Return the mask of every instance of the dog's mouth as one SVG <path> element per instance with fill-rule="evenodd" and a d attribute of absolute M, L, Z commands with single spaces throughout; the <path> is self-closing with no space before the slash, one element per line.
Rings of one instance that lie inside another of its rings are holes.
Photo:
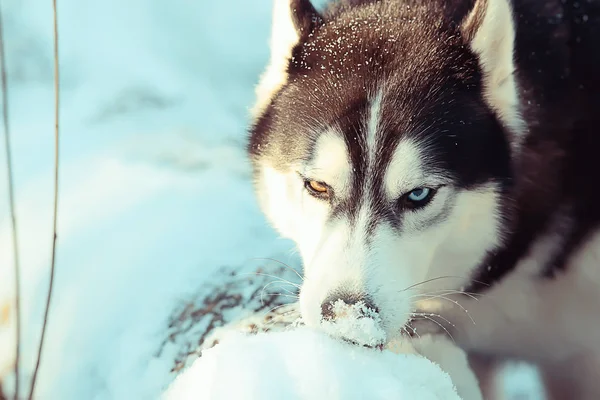
<path fill-rule="evenodd" d="M 374 344 L 376 345 L 367 344 L 363 344 L 354 340 L 342 337 L 341 340 L 344 342 L 349 344 L 353 346 L 362 347 L 367 349 L 371 349 L 381 351 L 383 351 L 385 347 L 385 343 Z"/>
<path fill-rule="evenodd" d="M 342 340 L 347 343 L 362 347 L 375 349 L 384 347 L 387 341 L 385 332 L 379 326 L 376 322 L 362 317 L 360 320 L 355 322 L 339 321 L 322 323 L 321 328 L 329 335 Z"/>

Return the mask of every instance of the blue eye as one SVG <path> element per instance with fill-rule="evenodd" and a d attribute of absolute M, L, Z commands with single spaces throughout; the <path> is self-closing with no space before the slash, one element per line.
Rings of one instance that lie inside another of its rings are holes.
<path fill-rule="evenodd" d="M 407 198 L 412 202 L 417 203 L 423 202 L 429 198 L 432 192 L 432 190 L 428 188 L 417 188 L 409 193 Z"/>

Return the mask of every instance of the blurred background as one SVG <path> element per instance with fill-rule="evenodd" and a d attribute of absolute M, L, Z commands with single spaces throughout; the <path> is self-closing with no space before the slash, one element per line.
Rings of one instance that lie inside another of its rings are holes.
<path fill-rule="evenodd" d="M 260 271 L 290 279 L 298 278 L 281 262 L 297 268 L 299 264 L 291 243 L 278 238 L 259 211 L 254 198 L 245 150 L 248 116 L 258 78 L 267 62 L 272 0 L 58 0 L 61 89 L 61 152 L 57 256 L 55 289 L 36 394 L 39 399 L 130 399 L 155 398 L 196 351 L 207 331 L 247 312 L 272 308 L 283 299 L 258 300 L 256 290 L 270 281 L 258 278 Z M 22 331 L 21 394 L 27 389 L 37 350 L 47 288 L 52 239 L 54 110 L 52 1 L 45 0 L 1 0 L 9 86 L 9 106 L 22 286 Z M 4 147 L 0 150 L 0 381 L 6 393 L 13 392 L 14 334 L 14 276 Z"/>
<path fill-rule="evenodd" d="M 290 261 L 291 244 L 278 238 L 261 215 L 255 203 L 245 151 L 248 109 L 252 106 L 254 85 L 267 61 L 271 10 L 271 0 L 194 1 L 190 0 L 58 0 L 61 89 L 61 153 L 57 255 L 55 290 L 36 394 L 43 399 L 153 398 L 172 377 L 170 372 L 179 349 L 160 351 L 173 313 L 195 296 L 201 296 L 202 285 L 222 268 L 257 267 L 261 256 Z M 52 1 L 43 0 L 1 0 L 9 84 L 9 106 L 23 297 L 22 390 L 29 387 L 28 379 L 34 362 L 48 283 L 52 234 L 54 125 Z M 7 393 L 12 391 L 11 365 L 14 361 L 14 279 L 4 140 L 0 153 L 0 311 L 0 378 Z"/>

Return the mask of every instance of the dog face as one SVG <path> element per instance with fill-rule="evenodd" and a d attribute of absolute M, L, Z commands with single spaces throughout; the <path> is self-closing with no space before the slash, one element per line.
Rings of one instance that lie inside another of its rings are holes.
<path fill-rule="evenodd" d="M 517 151 L 522 132 L 512 58 L 514 34 L 510 9 L 505 0 L 481 0 L 456 23 L 456 16 L 435 5 L 407 6 L 397 2 L 375 1 L 340 6 L 320 15 L 307 0 L 275 0 L 271 62 L 257 89 L 258 96 L 249 149 L 255 172 L 257 192 L 262 210 L 282 235 L 295 240 L 304 262 L 305 278 L 300 294 L 302 317 L 308 325 L 320 326 L 337 318 L 334 305 L 340 300 L 347 305 L 357 304 L 375 315 L 387 338 L 397 335 L 413 313 L 415 301 L 441 289 L 456 289 L 467 283 L 488 252 L 499 246 L 503 231 L 503 200 L 510 188 L 511 154 Z"/>

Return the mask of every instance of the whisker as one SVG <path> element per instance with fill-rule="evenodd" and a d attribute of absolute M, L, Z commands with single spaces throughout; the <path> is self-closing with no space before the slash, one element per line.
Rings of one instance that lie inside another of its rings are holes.
<path fill-rule="evenodd" d="M 458 279 L 464 279 L 464 277 L 456 276 L 440 276 L 438 277 L 432 278 L 409 286 L 402 290 L 399 291 L 401 292 L 406 291 L 423 284 L 442 279 L 447 279 L 451 278 Z"/>
<path fill-rule="evenodd" d="M 462 276 L 448 275 L 446 276 L 441 276 L 429 279 L 412 285 L 402 290 L 400 290 L 400 292 L 408 290 L 420 285 L 441 279 L 448 279 L 452 278 L 457 279 L 469 279 L 470 282 L 473 282 L 481 285 L 488 286 L 490 285 L 486 283 L 478 280 L 477 280 Z"/>
<path fill-rule="evenodd" d="M 280 313 L 275 314 L 278 316 L 286 316 L 292 314 L 298 314 L 299 316 L 299 312 L 296 310 L 291 310 Z M 272 318 L 267 322 L 272 323 L 276 323 L 275 318 Z M 283 304 L 280 306 L 287 306 L 293 303 L 289 303 L 287 304 Z"/>
<path fill-rule="evenodd" d="M 483 295 L 481 294 L 473 293 L 457 290 L 448 290 L 447 289 L 446 294 L 460 294 L 465 295 L 475 301 L 479 301 L 479 298 L 476 297 L 478 296 L 482 297 Z"/>
<path fill-rule="evenodd" d="M 451 302 L 452 303 L 453 303 L 462 309 L 467 315 L 473 324 L 476 325 L 475 321 L 469 313 L 468 310 L 457 301 L 448 298 L 443 295 L 436 295 L 434 296 L 426 296 L 431 299 L 438 298 Z"/>
<path fill-rule="evenodd" d="M 275 280 L 268 283 L 264 286 L 264 289 L 271 285 L 279 283 L 281 284 L 293 286 L 297 288 L 298 288 L 298 286 L 293 284 L 288 281 L 284 280 Z"/>
<path fill-rule="evenodd" d="M 412 316 L 434 316 L 439 318 L 443 320 L 447 323 L 453 327 L 457 327 L 453 323 L 444 317 L 438 314 L 434 313 L 412 313 Z"/>
<path fill-rule="evenodd" d="M 283 262 L 279 260 L 271 258 L 251 258 L 254 260 L 259 260 L 272 261 L 280 264 L 291 270 L 302 280 L 304 280 L 304 279 L 294 268 Z"/>
<path fill-rule="evenodd" d="M 284 287 L 280 287 L 281 289 L 282 290 L 286 292 L 287 294 L 292 295 L 293 295 L 299 298 L 299 294 L 298 292 L 294 292 Z"/>
<path fill-rule="evenodd" d="M 281 293 L 266 293 L 265 296 L 277 296 L 290 298 L 299 299 L 299 298 L 297 295 Z"/>
<path fill-rule="evenodd" d="M 264 297 L 265 290 L 270 286 L 277 283 L 290 284 L 297 287 L 297 285 L 294 285 L 287 281 L 283 280 L 277 280 L 268 283 L 265 285 L 263 287 L 260 294 L 261 305 L 265 306 L 264 305 L 263 297 Z M 288 290 L 282 286 L 280 286 L 280 289 L 286 291 L 290 294 L 292 295 L 296 295 L 297 294 Z"/>
<path fill-rule="evenodd" d="M 415 335 L 416 335 L 418 339 L 421 339 L 421 337 L 418 333 L 415 328 L 411 327 L 411 329 Z M 410 332 L 409 332 L 407 328 L 403 327 L 404 331 L 406 332 L 409 337 L 412 336 Z"/>
<path fill-rule="evenodd" d="M 403 326 L 401 329 L 401 336 L 403 331 L 406 335 L 406 336 L 410 338 L 411 336 L 411 335 L 406 326 Z M 411 328 L 412 329 L 414 334 L 420 339 L 420 335 L 417 333 L 415 329 Z"/>
<path fill-rule="evenodd" d="M 278 305 L 266 311 L 263 316 L 265 316 L 270 313 L 271 313 L 280 308 L 285 306 L 289 306 L 289 304 L 280 304 L 282 305 Z"/>
<path fill-rule="evenodd" d="M 302 286 L 298 284 L 297 284 L 278 276 L 274 275 L 257 272 L 250 272 L 248 273 L 242 273 L 239 275 L 250 275 L 263 276 L 272 278 L 283 281 L 288 284 L 299 288 Z"/>
<path fill-rule="evenodd" d="M 474 293 L 470 293 L 457 290 L 448 289 L 444 290 L 440 290 L 421 294 L 416 294 L 408 298 L 411 299 L 421 297 L 425 297 L 437 294 L 443 294 L 447 295 L 454 294 L 461 294 L 465 295 L 469 297 L 475 301 L 479 301 L 479 299 L 475 296 L 479 296 L 481 297 L 484 295 Z"/>
<path fill-rule="evenodd" d="M 456 344 L 456 342 L 453 337 L 447 329 L 441 324 L 437 321 L 431 318 L 426 315 L 419 315 L 418 318 L 424 318 L 429 320 L 435 323 L 443 329 L 448 335 L 455 344 Z M 416 334 L 416 331 L 415 332 Z"/>
<path fill-rule="evenodd" d="M 488 287 L 491 285 L 487 283 L 485 283 L 485 282 L 473 279 L 471 279 L 471 283 L 472 282 Z"/>
<path fill-rule="evenodd" d="M 299 253 L 298 249 L 295 247 L 293 247 L 289 249 L 287 253 L 288 253 L 289 256 L 294 256 Z"/>

